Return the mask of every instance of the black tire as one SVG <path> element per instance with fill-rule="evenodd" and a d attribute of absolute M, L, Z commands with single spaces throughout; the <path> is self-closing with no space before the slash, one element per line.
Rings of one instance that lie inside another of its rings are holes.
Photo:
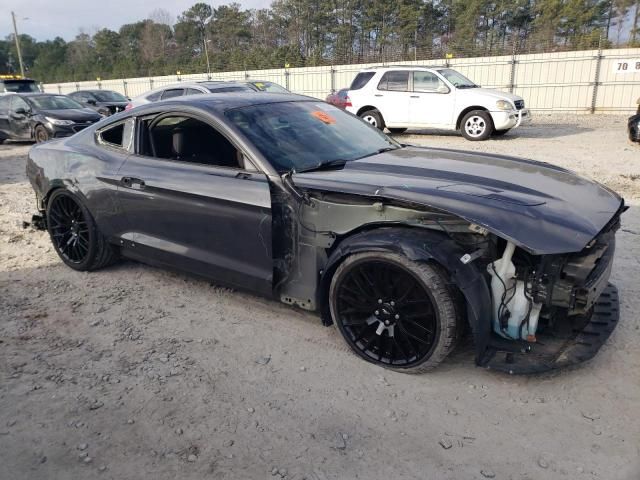
<path fill-rule="evenodd" d="M 400 254 L 380 252 L 365 252 L 351 255 L 340 264 L 332 278 L 329 294 L 330 310 L 334 324 L 354 353 L 367 361 L 399 372 L 417 374 L 431 370 L 443 361 L 455 346 L 460 326 L 455 296 L 437 267 L 424 263 L 415 262 Z"/>
<path fill-rule="evenodd" d="M 502 136 L 509 132 L 510 130 L 511 129 L 506 129 L 504 130 L 494 130 L 492 135 L 497 137 L 498 136 Z"/>
<path fill-rule="evenodd" d="M 406 128 L 388 128 L 391 133 L 394 134 L 402 134 L 408 129 Z"/>
<path fill-rule="evenodd" d="M 49 140 L 50 139 L 50 135 L 46 128 L 42 125 L 38 125 L 35 129 L 34 134 L 34 138 L 37 143 L 41 143 Z"/>
<path fill-rule="evenodd" d="M 460 130 L 462 134 L 467 140 L 474 141 L 482 141 L 487 139 L 492 135 L 494 128 L 491 116 L 488 112 L 481 110 L 474 110 L 467 113 L 463 118 L 460 124 Z"/>
<path fill-rule="evenodd" d="M 7 139 L 1 138 L 0 139 L 0 145 L 4 144 L 4 143 L 6 140 Z"/>
<path fill-rule="evenodd" d="M 385 127 L 384 120 L 380 112 L 376 109 L 372 109 L 363 112 L 359 115 L 364 121 L 377 128 L 382 131 Z"/>
<path fill-rule="evenodd" d="M 59 189 L 52 194 L 47 205 L 47 228 L 55 251 L 66 265 L 75 270 L 82 271 L 93 271 L 114 263 L 118 257 L 113 248 L 99 231 L 92 216 L 88 210 L 76 196 L 66 190 Z"/>

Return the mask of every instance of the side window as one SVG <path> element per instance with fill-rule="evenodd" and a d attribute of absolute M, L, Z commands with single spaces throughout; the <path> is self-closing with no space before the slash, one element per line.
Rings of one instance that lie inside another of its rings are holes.
<path fill-rule="evenodd" d="M 135 122 L 133 118 L 131 118 L 112 126 L 110 126 L 98 132 L 98 139 L 99 143 L 108 146 L 122 149 L 129 152 L 133 152 L 133 129 Z"/>
<path fill-rule="evenodd" d="M 184 94 L 184 89 L 169 89 L 162 92 L 161 99 L 163 100 L 181 96 Z"/>
<path fill-rule="evenodd" d="M 408 91 L 409 73 L 408 71 L 387 71 L 383 76 L 380 81 L 378 85 L 378 90 L 399 91 L 404 92 Z"/>
<path fill-rule="evenodd" d="M 364 87 L 375 74 L 375 72 L 359 72 L 356 76 L 352 82 L 349 90 L 358 90 Z"/>
<path fill-rule="evenodd" d="M 228 139 L 208 124 L 197 119 L 181 115 L 163 117 L 157 121 L 153 119 L 142 120 L 139 124 L 141 129 L 140 148 L 139 154 L 151 157 L 220 167 L 253 169 L 253 166 L 246 162 L 243 156 Z"/>
<path fill-rule="evenodd" d="M 28 103 L 17 95 L 11 95 L 10 98 L 11 96 L 10 110 L 15 112 L 17 109 L 21 108 L 25 110 L 25 111 L 29 111 L 31 110 Z"/>
<path fill-rule="evenodd" d="M 147 96 L 146 99 L 152 102 L 158 101 L 159 100 L 161 95 L 164 92 L 160 91 L 158 92 L 156 92 Z"/>
<path fill-rule="evenodd" d="M 413 81 L 414 83 L 413 88 L 415 92 L 437 92 L 447 88 L 445 84 L 438 76 L 431 72 L 421 71 L 413 71 Z"/>
<path fill-rule="evenodd" d="M 199 90 L 191 88 L 187 88 L 186 91 L 185 95 L 192 95 L 201 94 L 204 93 Z"/>

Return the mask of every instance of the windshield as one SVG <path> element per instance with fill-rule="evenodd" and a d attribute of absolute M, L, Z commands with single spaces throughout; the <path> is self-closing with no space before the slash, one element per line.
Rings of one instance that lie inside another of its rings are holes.
<path fill-rule="evenodd" d="M 127 98 L 119 93 L 112 91 L 95 91 L 90 93 L 99 101 L 102 102 L 128 102 Z"/>
<path fill-rule="evenodd" d="M 43 95 L 39 96 L 31 96 L 27 98 L 37 109 L 46 110 L 80 109 L 84 108 L 83 106 L 74 100 L 64 95 Z"/>
<path fill-rule="evenodd" d="M 283 87 L 277 84 L 266 81 L 264 82 L 258 81 L 252 83 L 257 89 L 264 92 L 277 93 L 289 93 L 289 91 Z"/>
<path fill-rule="evenodd" d="M 7 92 L 21 93 L 25 93 L 40 92 L 36 82 L 29 80 L 4 80 L 4 87 Z"/>
<path fill-rule="evenodd" d="M 382 150 L 400 148 L 399 144 L 357 118 L 331 105 L 321 102 L 304 101 L 276 103 L 257 105 L 230 110 L 225 113 L 232 123 L 251 141 L 278 172 L 283 173 L 291 170 L 300 171 L 316 169 L 331 163 L 342 163 L 374 154 Z"/>
<path fill-rule="evenodd" d="M 475 84 L 470 80 L 458 72 L 454 70 L 450 69 L 442 69 L 437 71 L 447 80 L 457 88 L 463 89 L 464 88 L 478 88 L 479 86 Z"/>

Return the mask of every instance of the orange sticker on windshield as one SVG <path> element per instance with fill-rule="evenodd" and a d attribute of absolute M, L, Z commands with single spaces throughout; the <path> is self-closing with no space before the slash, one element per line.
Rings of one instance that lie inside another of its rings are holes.
<path fill-rule="evenodd" d="M 314 117 L 326 124 L 335 124 L 336 122 L 335 118 L 328 114 L 324 112 L 320 111 L 314 111 L 310 114 Z"/>

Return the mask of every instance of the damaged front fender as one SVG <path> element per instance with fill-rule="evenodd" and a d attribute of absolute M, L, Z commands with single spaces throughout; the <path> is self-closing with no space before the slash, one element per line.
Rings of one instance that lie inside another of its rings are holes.
<path fill-rule="evenodd" d="M 392 252 L 402 254 L 414 261 L 425 262 L 433 261 L 443 267 L 449 275 L 451 284 L 461 292 L 466 301 L 466 314 L 473 333 L 476 350 L 476 363 L 480 365 L 487 354 L 491 335 L 491 323 L 492 315 L 490 290 L 484 277 L 473 262 L 465 264 L 459 259 L 467 253 L 446 235 L 440 232 L 410 228 L 393 227 L 387 228 L 383 227 L 350 236 L 337 245 L 329 257 L 325 268 L 322 272 L 318 292 L 317 304 L 322 306 L 321 314 L 324 325 L 330 325 L 332 322 L 329 310 L 328 294 L 332 276 L 339 264 L 349 255 L 366 251 Z"/>

